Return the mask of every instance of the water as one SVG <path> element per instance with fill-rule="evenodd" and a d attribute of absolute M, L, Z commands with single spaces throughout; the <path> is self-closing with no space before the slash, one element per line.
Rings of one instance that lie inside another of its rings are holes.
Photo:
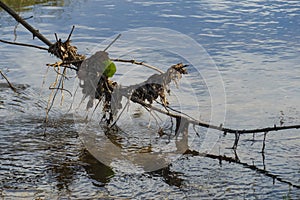
<path fill-rule="evenodd" d="M 159 27 L 181 32 L 197 41 L 207 52 L 210 62 L 198 64 L 203 73 L 211 69 L 212 61 L 216 65 L 223 80 L 226 97 L 226 116 L 217 116 L 219 122 L 230 128 L 256 128 L 277 125 L 282 121 L 284 125 L 299 124 L 299 97 L 300 69 L 298 65 L 300 56 L 300 4 L 296 1 L 198 1 L 98 1 L 94 0 L 76 1 L 67 0 L 63 1 L 42 1 L 23 5 L 15 1 L 8 1 L 24 17 L 34 16 L 27 21 L 53 42 L 55 33 L 62 38 L 67 37 L 73 24 L 76 28 L 71 39 L 81 53 L 89 55 L 94 51 L 103 47 L 100 43 L 121 32 L 144 27 Z M 63 107 L 56 106 L 50 116 L 50 124 L 46 131 L 42 125 L 49 94 L 48 87 L 54 80 L 54 74 L 49 70 L 45 79 L 46 69 L 45 64 L 53 63 L 57 60 L 44 51 L 0 44 L 0 68 L 20 90 L 21 94 L 14 94 L 1 78 L 0 93 L 0 138 L 0 196 L 4 199 L 33 199 L 37 198 L 52 199 L 94 199 L 150 198 L 159 199 L 200 199 L 300 199 L 300 190 L 283 182 L 275 181 L 271 178 L 241 165 L 223 161 L 221 166 L 218 160 L 196 156 L 184 156 L 162 170 L 136 174 L 124 166 L 107 167 L 99 162 L 86 150 L 80 139 L 71 114 L 64 114 L 69 102 Z M 282 179 L 299 186 L 300 179 L 299 150 L 300 137 L 297 129 L 271 133 L 267 135 L 265 154 L 261 154 L 263 135 L 256 135 L 254 142 L 251 135 L 241 137 L 237 151 L 240 160 L 266 170 Z M 128 49 L 117 49 L 118 43 L 110 49 L 112 55 L 144 60 L 154 65 L 170 66 L 183 58 L 164 50 L 166 43 L 156 49 L 137 49 L 146 45 L 127 41 L 129 37 L 120 38 L 123 47 L 128 42 Z M 19 24 L 14 35 L 15 21 L 4 12 L 0 10 L 0 38 L 11 41 L 15 39 L 19 42 L 44 45 L 36 39 L 32 40 L 32 35 Z M 205 82 L 200 77 L 198 87 L 199 107 L 201 114 L 200 118 L 207 121 L 212 117 L 210 95 L 208 91 L 209 85 L 223 88 L 212 78 Z M 235 157 L 231 148 L 235 136 L 212 132 L 219 137 L 210 153 Z M 224 105 L 222 91 L 212 94 Z M 192 146 L 195 150 L 202 140 L 196 137 Z M 72 91 L 74 77 L 66 84 Z M 116 77 L 123 77 L 125 69 L 121 68 Z M 192 71 L 189 77 L 194 81 L 198 76 Z M 146 70 L 135 76 L 142 80 Z M 133 78 L 128 82 L 133 83 L 137 79 Z M 182 92 L 186 88 L 183 81 Z M 190 138 L 195 134 L 190 131 Z M 187 110 L 195 108 L 191 105 Z M 162 37 L 161 41 L 168 40 Z"/>

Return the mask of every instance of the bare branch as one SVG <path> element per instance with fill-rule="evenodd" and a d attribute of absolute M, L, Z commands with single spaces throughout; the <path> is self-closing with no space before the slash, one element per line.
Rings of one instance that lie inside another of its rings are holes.
<path fill-rule="evenodd" d="M 56 87 L 49 87 L 50 90 L 58 90 L 65 91 L 72 97 L 73 96 L 71 92 L 68 90 L 64 88 Z"/>
<path fill-rule="evenodd" d="M 119 34 L 107 47 L 103 50 L 104 52 L 108 50 L 108 48 L 120 38 L 121 34 Z"/>
<path fill-rule="evenodd" d="M 213 159 L 219 160 L 220 164 L 223 160 L 224 161 L 231 163 L 235 163 L 241 165 L 246 168 L 253 170 L 258 173 L 262 174 L 271 178 L 272 178 L 274 182 L 276 180 L 280 182 L 285 183 L 293 187 L 300 189 L 300 185 L 297 185 L 289 181 L 285 180 L 281 178 L 277 175 L 273 174 L 270 172 L 264 169 L 261 169 L 256 166 L 253 164 L 251 165 L 247 163 L 243 162 L 242 162 L 238 159 L 237 159 L 230 157 L 219 155 L 210 154 L 206 153 L 201 153 L 197 151 L 188 149 L 184 154 L 188 155 L 205 157 Z"/>
<path fill-rule="evenodd" d="M 74 24 L 73 26 L 70 33 L 69 34 L 69 35 L 66 41 L 70 41 L 70 39 L 75 28 Z"/>
<path fill-rule="evenodd" d="M 0 42 L 9 44 L 22 46 L 35 48 L 48 51 L 48 48 L 38 46 L 34 45 L 28 44 L 23 43 L 11 42 L 4 40 L 0 39 Z"/>
<path fill-rule="evenodd" d="M 221 131 L 225 133 L 237 134 L 239 135 L 243 134 L 262 133 L 273 131 L 277 131 L 289 129 L 299 129 L 300 125 L 280 126 L 269 127 L 257 129 L 236 129 L 224 128 L 224 127 L 211 124 L 198 120 L 195 119 L 188 116 L 174 113 L 169 111 L 163 110 L 150 104 L 148 104 L 144 102 L 137 99 L 135 99 L 135 102 L 145 107 L 147 107 L 160 113 L 163 114 L 167 115 L 174 118 L 179 118 L 186 119 L 188 123 L 194 125 L 203 127 L 217 130 Z"/>
<path fill-rule="evenodd" d="M 28 30 L 33 34 L 33 36 L 38 38 L 44 43 L 48 46 L 50 47 L 52 44 L 52 42 L 51 42 L 40 33 L 39 32 L 39 31 L 34 28 L 18 15 L 15 11 L 10 8 L 4 3 L 1 0 L 0 3 L 0 7 L 2 8 L 13 17 L 16 21 L 20 23 Z"/>
<path fill-rule="evenodd" d="M 153 66 L 145 63 L 146 62 L 139 62 L 135 60 L 118 59 L 117 59 L 111 59 L 112 61 L 117 62 L 131 63 L 132 64 L 141 65 L 154 70 L 157 71 L 162 74 L 165 72 L 161 70 L 156 67 Z"/>

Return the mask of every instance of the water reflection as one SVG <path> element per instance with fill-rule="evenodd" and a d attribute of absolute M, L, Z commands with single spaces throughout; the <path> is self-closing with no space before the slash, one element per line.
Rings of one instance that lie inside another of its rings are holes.
<path fill-rule="evenodd" d="M 100 162 L 91 155 L 90 152 L 85 149 L 84 149 L 80 155 L 80 160 L 83 164 L 83 166 L 88 174 L 90 178 L 94 180 L 93 184 L 100 187 L 105 185 L 106 182 L 107 184 L 112 176 L 113 178 L 114 173 L 113 170 Z"/>
<path fill-rule="evenodd" d="M 184 174 L 179 172 L 173 171 L 171 170 L 171 166 L 167 166 L 167 167 L 161 169 L 153 172 L 149 172 L 150 175 L 156 177 L 154 176 L 159 176 L 164 178 L 164 180 L 167 184 L 171 186 L 175 186 L 179 188 L 184 184 L 184 179 L 180 177 L 184 175 Z"/>

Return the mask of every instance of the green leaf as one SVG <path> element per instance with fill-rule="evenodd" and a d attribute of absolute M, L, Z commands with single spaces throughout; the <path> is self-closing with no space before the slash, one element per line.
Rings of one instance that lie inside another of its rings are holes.
<path fill-rule="evenodd" d="M 114 62 L 113 62 L 110 60 L 105 60 L 104 62 L 105 68 L 103 74 L 104 75 L 107 77 L 111 77 L 115 74 L 116 70 L 116 66 L 115 66 Z"/>

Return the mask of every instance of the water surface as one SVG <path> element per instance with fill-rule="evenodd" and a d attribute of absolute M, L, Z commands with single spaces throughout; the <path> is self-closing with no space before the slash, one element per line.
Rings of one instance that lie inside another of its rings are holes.
<path fill-rule="evenodd" d="M 87 0 L 83 1 L 61 0 L 22 3 L 18 1 L 9 1 L 11 6 L 23 17 L 33 17 L 26 20 L 53 42 L 55 32 L 62 38 L 67 38 L 73 24 L 76 26 L 72 40 L 82 54 L 91 55 L 95 50 L 103 48 L 102 42 L 118 33 L 136 28 L 149 27 L 158 27 L 171 29 L 187 35 L 202 45 L 219 70 L 223 80 L 226 97 L 226 114 L 224 126 L 235 128 L 256 128 L 284 124 L 299 124 L 300 49 L 300 4 L 296 1 L 216 1 L 108 1 Z M 15 94 L 5 85 L 5 81 L 1 79 L 0 92 L 0 148 L 0 197 L 16 199 L 23 197 L 29 199 L 39 198 L 50 199 L 117 198 L 194 199 L 273 199 L 300 199 L 300 189 L 283 182 L 276 181 L 265 175 L 238 164 L 224 162 L 220 165 L 218 160 L 196 156 L 183 156 L 166 168 L 150 173 L 134 173 L 125 167 L 108 167 L 99 162 L 86 150 L 79 137 L 72 114 L 64 114 L 67 106 L 59 107 L 59 101 L 51 114 L 49 127 L 45 130 L 43 124 L 49 92 L 47 87 L 54 81 L 54 74 L 50 69 L 45 80 L 46 70 L 45 64 L 55 62 L 56 58 L 40 50 L 0 44 L 0 68 L 20 90 L 21 94 Z M 267 134 L 265 154 L 261 154 L 263 135 L 241 137 L 237 151 L 240 160 L 266 170 L 282 179 L 299 186 L 300 178 L 299 130 L 289 130 Z M 111 54 L 146 61 L 157 66 L 169 66 L 181 59 L 180 56 L 161 50 L 156 51 L 144 49 L 132 52 L 128 49 L 112 50 Z M 28 43 L 43 46 L 37 39 L 32 40 L 32 35 L 19 24 L 14 35 L 16 22 L 1 9 L 0 14 L 0 39 Z M 234 139 L 233 135 L 224 136 L 219 132 L 219 138 L 211 152 L 217 155 L 235 156 L 231 149 Z M 211 114 L 210 97 L 205 84 L 198 85 L 200 101 L 201 119 L 209 121 Z M 74 73 L 67 86 L 73 90 L 75 77 Z M 194 148 L 201 143 L 201 136 L 193 141 Z M 211 65 L 201 63 L 200 69 L 209 70 Z M 124 75 L 124 69 L 118 72 L 117 77 Z M 145 75 L 146 70 L 140 72 L 140 78 Z M 191 71 L 190 78 L 196 72 Z M 189 136 L 196 136 L 191 131 Z M 134 83 L 134 78 L 128 82 Z"/>

